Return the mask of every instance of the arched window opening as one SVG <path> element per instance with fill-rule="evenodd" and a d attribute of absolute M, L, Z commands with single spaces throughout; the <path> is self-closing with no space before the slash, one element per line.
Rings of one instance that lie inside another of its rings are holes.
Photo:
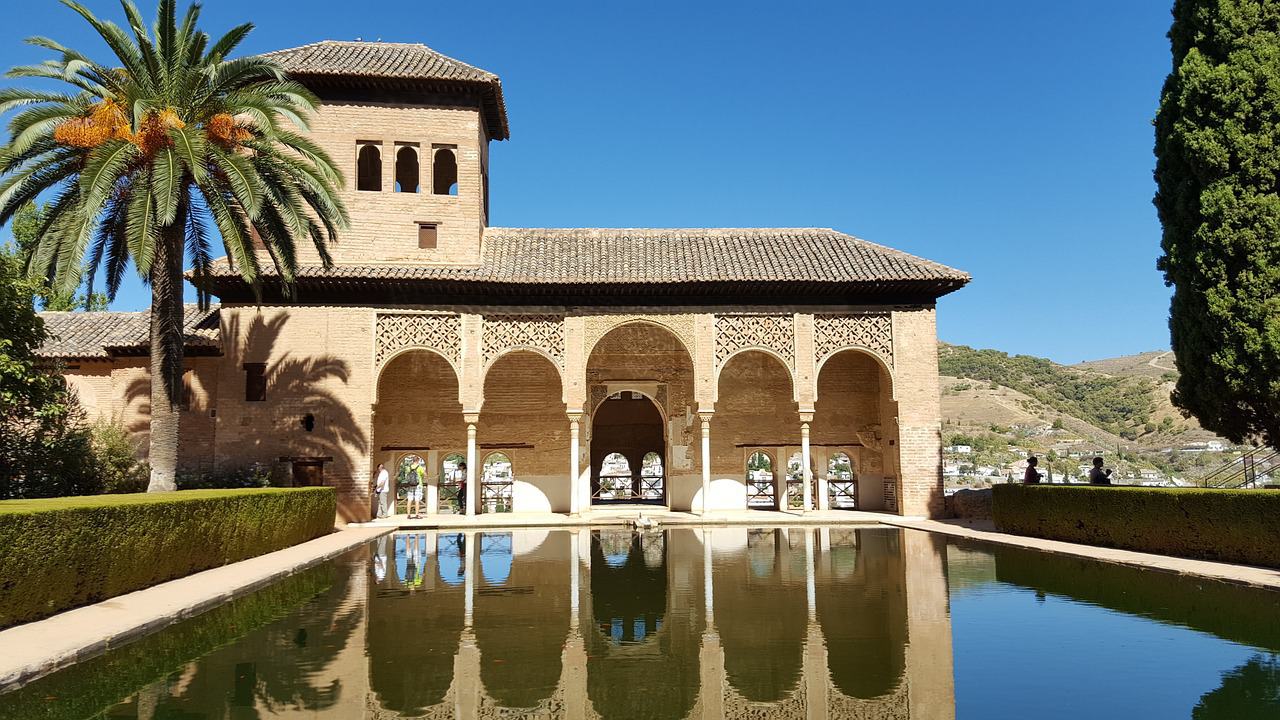
<path fill-rule="evenodd" d="M 442 460 L 438 496 L 438 512 L 447 513 L 463 514 L 466 510 L 461 505 L 459 490 L 466 477 L 466 457 L 460 453 L 454 452 L 446 455 Z"/>
<path fill-rule="evenodd" d="M 833 509 L 856 509 L 856 491 L 857 481 L 852 461 L 846 453 L 836 452 L 829 457 L 827 478 L 828 484 L 829 506 Z"/>
<path fill-rule="evenodd" d="M 395 179 L 395 191 L 405 193 L 419 193 L 419 164 L 417 150 L 410 146 L 403 146 L 396 152 Z"/>
<path fill-rule="evenodd" d="M 792 509 L 803 509 L 803 487 L 802 456 L 800 452 L 796 452 L 789 458 L 787 470 L 788 507 Z M 811 503 L 815 506 L 817 505 L 816 484 L 817 475 L 812 456 L 810 460 L 810 493 Z"/>
<path fill-rule="evenodd" d="M 512 512 L 512 504 L 514 479 L 511 460 L 504 453 L 493 453 L 484 460 L 481 482 L 481 511 L 487 513 Z"/>
<path fill-rule="evenodd" d="M 747 498 L 748 507 L 767 509 L 777 509 L 776 494 L 774 483 L 774 465 L 772 457 L 763 451 L 755 451 L 749 456 L 746 464 Z"/>
<path fill-rule="evenodd" d="M 438 148 L 434 151 L 432 165 L 433 174 L 432 181 L 432 192 L 437 195 L 457 195 L 458 170 L 455 150 L 448 148 Z"/>
<path fill-rule="evenodd" d="M 626 499 L 632 497 L 633 476 L 629 461 L 620 453 L 614 452 L 606 455 L 602 462 L 599 477 L 599 489 L 596 497 L 601 500 Z"/>
<path fill-rule="evenodd" d="M 395 512 L 398 514 L 407 512 L 407 502 L 410 494 L 414 488 L 421 487 L 425 496 L 426 474 L 426 464 L 422 457 L 415 454 L 408 454 L 402 457 L 397 467 L 395 488 L 396 500 L 396 507 Z"/>
<path fill-rule="evenodd" d="M 382 183 L 381 176 L 382 171 L 381 154 L 379 147 L 371 144 L 365 144 L 360 147 L 357 160 L 357 189 L 361 191 L 380 191 Z"/>
<path fill-rule="evenodd" d="M 641 465 L 640 494 L 642 499 L 661 501 L 664 497 L 664 491 L 665 477 L 662 456 L 657 452 L 651 451 L 644 455 Z"/>

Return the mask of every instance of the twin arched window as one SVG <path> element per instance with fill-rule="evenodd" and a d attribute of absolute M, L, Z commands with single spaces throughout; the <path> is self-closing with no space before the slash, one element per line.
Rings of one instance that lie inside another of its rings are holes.
<path fill-rule="evenodd" d="M 361 191 L 381 191 L 382 164 L 380 147 L 373 144 L 365 144 L 360 146 L 357 157 L 357 189 Z"/>
<path fill-rule="evenodd" d="M 436 148 L 433 155 L 432 172 L 432 193 L 438 195 L 457 195 L 458 191 L 457 185 L 458 169 L 455 151 L 450 148 Z"/>
<path fill-rule="evenodd" d="M 401 146 L 396 154 L 395 181 L 395 191 L 405 193 L 419 193 L 419 170 L 418 151 L 412 146 Z"/>

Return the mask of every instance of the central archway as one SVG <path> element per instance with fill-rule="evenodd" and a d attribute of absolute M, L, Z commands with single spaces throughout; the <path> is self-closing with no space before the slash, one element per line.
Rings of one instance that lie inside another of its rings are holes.
<path fill-rule="evenodd" d="M 665 469 L 662 459 L 667 457 L 663 414 L 652 401 L 640 392 L 620 391 L 603 401 L 592 416 L 591 445 L 591 488 L 593 504 L 637 503 L 661 505 L 666 503 Z"/>

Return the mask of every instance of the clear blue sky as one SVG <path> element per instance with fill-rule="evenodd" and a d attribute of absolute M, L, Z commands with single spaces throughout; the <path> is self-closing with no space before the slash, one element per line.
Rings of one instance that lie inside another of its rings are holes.
<path fill-rule="evenodd" d="M 973 284 L 939 303 L 941 339 L 1069 362 L 1167 347 L 1168 292 L 1155 268 L 1161 230 L 1152 205 L 1152 120 L 1168 62 L 1169 0 L 1113 0 L 884 3 L 861 0 L 826 4 L 733 2 L 493 2 L 213 0 L 205 7 L 203 27 L 214 34 L 247 19 L 259 26 L 242 49 L 254 53 L 326 39 L 417 41 L 503 77 L 513 139 L 493 145 L 492 224 L 508 226 L 828 226 L 958 267 L 973 274 Z M 46 58 L 20 40 L 42 33 L 74 46 L 98 49 L 80 20 L 53 0 L 28 0 L 8 6 L 0 31 L 0 67 Z M 112 308 L 139 309 L 147 306 L 147 289 L 132 279 Z M 115 0 L 86 0 L 99 14 L 122 20 Z"/>

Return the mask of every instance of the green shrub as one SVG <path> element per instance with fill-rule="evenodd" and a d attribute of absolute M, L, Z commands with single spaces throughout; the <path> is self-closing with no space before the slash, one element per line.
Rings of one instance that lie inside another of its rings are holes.
<path fill-rule="evenodd" d="M 1252 490 L 1225 490 L 1182 488 L 999 485 L 994 487 L 993 518 L 998 529 L 1004 532 L 1058 540 L 1192 558 L 1280 568 L 1280 492 Z"/>
<path fill-rule="evenodd" d="M 120 424 L 101 419 L 91 427 L 91 444 L 102 492 L 111 494 L 140 493 L 146 490 L 150 475 L 148 465 L 137 460 L 137 448 L 135 442 Z"/>
<path fill-rule="evenodd" d="M 295 545 L 332 531 L 337 499 L 332 488 L 301 488 L 293 489 L 210 490 L 0 501 L 0 628 L 29 621 L 205 570 Z"/>
<path fill-rule="evenodd" d="M 213 489 L 243 489 L 250 488 L 283 487 L 289 485 L 282 466 L 259 463 L 253 463 L 244 467 L 202 472 L 179 471 L 176 478 L 177 486 L 179 490 Z"/>

